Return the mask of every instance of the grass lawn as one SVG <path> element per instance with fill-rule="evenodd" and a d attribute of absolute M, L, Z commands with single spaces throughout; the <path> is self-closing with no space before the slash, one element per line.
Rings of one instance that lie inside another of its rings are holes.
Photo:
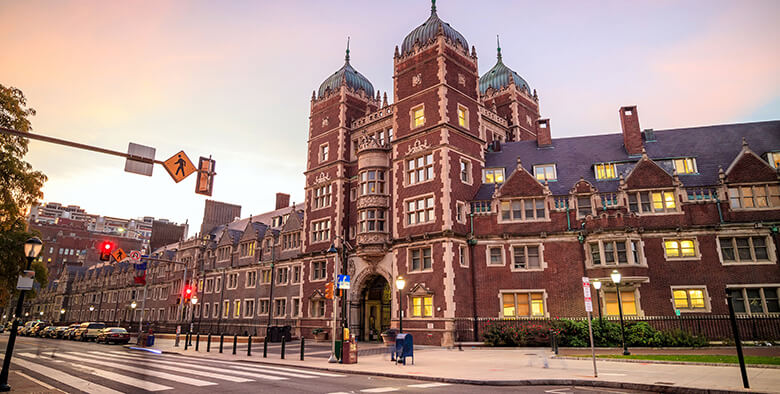
<path fill-rule="evenodd" d="M 625 359 L 651 360 L 690 362 L 719 363 L 729 363 L 738 364 L 738 358 L 734 355 L 657 355 L 631 355 L 627 356 L 621 355 L 596 355 L 600 358 Z M 756 356 L 744 356 L 745 364 L 757 364 L 780 365 L 780 357 Z"/>

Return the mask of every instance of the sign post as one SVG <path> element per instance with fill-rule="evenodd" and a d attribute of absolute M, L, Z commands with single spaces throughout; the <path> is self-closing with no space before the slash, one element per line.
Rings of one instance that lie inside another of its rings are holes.
<path fill-rule="evenodd" d="M 587 314 L 588 325 L 592 356 L 594 373 L 594 377 L 598 377 L 595 355 L 595 349 L 593 333 L 592 328 L 591 313 L 593 312 L 593 306 L 591 296 L 590 285 L 590 281 L 588 277 L 582 277 L 585 307 Z"/>

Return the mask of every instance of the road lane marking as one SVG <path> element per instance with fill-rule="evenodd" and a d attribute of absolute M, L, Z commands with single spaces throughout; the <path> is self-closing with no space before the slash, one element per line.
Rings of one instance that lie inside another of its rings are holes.
<path fill-rule="evenodd" d="M 145 368 L 140 368 L 119 364 L 85 358 L 83 358 L 68 354 L 59 354 L 58 357 L 69 359 L 81 362 L 96 364 L 137 373 L 143 375 L 156 377 L 173 381 L 180 383 L 198 386 L 204 386 L 217 385 L 217 383 L 167 373 L 163 372 L 150 370 Z"/>
<path fill-rule="evenodd" d="M 426 383 L 424 384 L 414 384 L 408 385 L 408 387 L 417 388 L 430 388 L 448 386 L 451 384 L 447 383 Z"/>
<path fill-rule="evenodd" d="M 233 382 L 240 383 L 251 382 L 254 380 L 208 372 L 194 371 L 188 369 L 165 365 L 156 365 L 157 368 L 176 372 L 194 374 L 201 376 Z M 127 363 L 134 363 L 141 364 L 148 367 L 147 360 L 117 360 Z M 81 353 L 74 353 L 89 359 L 103 360 L 99 357 L 101 356 Z M 88 360 L 83 360 L 86 361 L 92 362 Z"/>
<path fill-rule="evenodd" d="M 121 394 L 121 392 L 105 387 L 83 379 L 76 377 L 56 369 L 51 368 L 46 366 L 28 361 L 17 357 L 13 362 L 14 364 L 41 374 L 68 386 L 73 387 L 81 391 L 92 394 Z M 29 353 L 18 354 L 22 357 L 31 357 Z M 33 358 L 38 357 L 32 354 Z"/>
<path fill-rule="evenodd" d="M 378 393 L 387 392 L 398 391 L 401 389 L 394 387 L 379 387 L 381 388 L 364 389 L 360 390 L 361 392 L 372 393 Z"/>

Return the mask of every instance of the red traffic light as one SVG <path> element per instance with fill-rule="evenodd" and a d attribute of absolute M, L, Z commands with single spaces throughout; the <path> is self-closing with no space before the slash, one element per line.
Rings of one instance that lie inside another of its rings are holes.
<path fill-rule="evenodd" d="M 185 292 L 187 295 L 191 295 L 192 291 L 193 290 L 189 287 L 188 286 L 185 290 Z"/>
<path fill-rule="evenodd" d="M 111 255 L 111 253 L 115 246 L 113 242 L 109 241 L 105 241 L 101 243 L 99 248 L 100 258 L 101 261 L 110 261 Z"/>

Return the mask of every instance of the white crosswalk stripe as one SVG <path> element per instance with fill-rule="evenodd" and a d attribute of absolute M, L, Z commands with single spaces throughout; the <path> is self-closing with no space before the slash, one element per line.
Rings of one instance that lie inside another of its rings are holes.
<path fill-rule="evenodd" d="M 128 376 L 94 368 L 84 365 L 76 363 L 70 363 L 69 366 L 103 378 L 111 380 L 140 389 L 153 392 L 173 389 L 173 387 L 167 386 Z"/>
<path fill-rule="evenodd" d="M 81 391 L 92 394 L 121 394 L 121 392 L 102 386 L 66 373 L 59 370 L 35 363 L 17 357 L 13 360 L 13 364 L 36 372 L 46 376 L 68 386 L 76 388 Z M 34 354 L 24 353 L 18 355 L 24 357 L 35 356 Z"/>
<path fill-rule="evenodd" d="M 428 388 L 441 387 L 448 386 L 451 384 L 447 383 L 440 382 L 436 383 L 432 383 L 416 384 L 412 384 L 408 385 L 408 387 L 417 388 Z"/>

